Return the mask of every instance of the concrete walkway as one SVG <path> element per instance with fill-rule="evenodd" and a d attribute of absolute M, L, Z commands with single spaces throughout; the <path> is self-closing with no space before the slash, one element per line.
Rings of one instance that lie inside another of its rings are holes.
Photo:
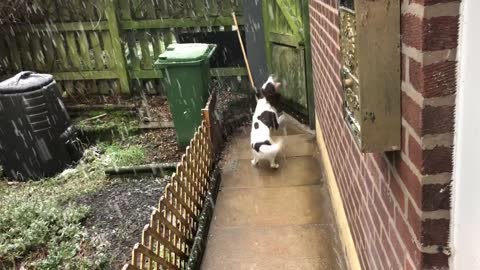
<path fill-rule="evenodd" d="M 284 140 L 285 148 L 279 162 L 281 167 L 277 170 L 270 169 L 268 164 L 259 164 L 258 168 L 250 165 L 251 151 L 249 147 L 249 131 L 245 130 L 234 138 L 228 147 L 224 161 L 221 186 L 210 230 L 206 252 L 202 264 L 202 269 L 207 270 L 226 269 L 230 270 L 271 269 L 296 269 L 305 270 L 322 269 L 329 270 L 344 269 L 343 255 L 340 250 L 327 188 L 323 183 L 321 170 L 313 156 L 316 151 L 314 138 L 298 129 L 289 127 Z"/>

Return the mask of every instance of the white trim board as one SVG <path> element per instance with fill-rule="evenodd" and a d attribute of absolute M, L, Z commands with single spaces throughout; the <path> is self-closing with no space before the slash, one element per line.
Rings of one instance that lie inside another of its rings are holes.
<path fill-rule="evenodd" d="M 480 85 L 479 81 L 480 45 L 480 0 L 463 0 L 461 6 L 460 29 L 458 61 L 459 62 L 457 83 L 458 87 L 456 105 L 455 135 L 454 144 L 454 165 L 452 195 L 451 245 L 452 253 L 450 260 L 450 268 L 455 270 L 472 269 L 480 269 L 480 155 Z"/>

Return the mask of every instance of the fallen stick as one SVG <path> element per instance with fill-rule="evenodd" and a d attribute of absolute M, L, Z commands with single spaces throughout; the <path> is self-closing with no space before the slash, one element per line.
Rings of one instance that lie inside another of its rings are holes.
<path fill-rule="evenodd" d="M 83 104 L 79 104 L 77 105 L 73 105 L 67 106 L 67 111 L 75 112 L 79 111 L 100 110 L 116 110 L 133 111 L 136 109 L 136 105 L 120 105 L 114 104 L 94 105 Z"/>
<path fill-rule="evenodd" d="M 161 163 L 157 164 L 154 164 L 135 166 L 118 167 L 108 168 L 105 170 L 105 174 L 110 176 L 131 175 L 143 174 L 158 175 L 165 175 L 162 171 L 169 169 L 175 169 L 178 163 Z"/>
<path fill-rule="evenodd" d="M 83 123 L 98 119 L 102 118 L 108 115 L 106 114 L 108 113 L 104 113 L 93 117 L 82 120 L 79 122 Z"/>
<path fill-rule="evenodd" d="M 159 129 L 174 128 L 174 124 L 173 121 L 159 121 L 157 122 L 151 122 L 141 123 L 140 125 L 140 129 Z"/>

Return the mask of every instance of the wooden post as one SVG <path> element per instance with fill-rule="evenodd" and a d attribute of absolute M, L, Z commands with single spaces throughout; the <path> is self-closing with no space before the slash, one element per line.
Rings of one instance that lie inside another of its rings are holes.
<path fill-rule="evenodd" d="M 131 94 L 129 83 L 129 78 L 128 76 L 126 62 L 122 44 L 122 40 L 120 36 L 119 26 L 116 9 L 117 4 L 117 0 L 106 0 L 106 7 L 105 11 L 111 38 L 113 52 L 112 53 L 112 57 L 115 64 L 115 68 L 120 84 L 120 89 L 123 94 Z"/>
<path fill-rule="evenodd" d="M 271 47 L 270 34 L 271 26 L 270 24 L 272 19 L 270 18 L 270 14 L 268 6 L 270 1 L 266 0 L 262 0 L 262 11 L 264 23 L 265 43 L 266 55 L 266 59 L 268 71 L 270 74 L 272 71 L 272 65 L 271 67 L 272 59 L 272 55 L 271 51 L 272 51 Z"/>
<path fill-rule="evenodd" d="M 210 113 L 208 107 L 206 109 L 202 109 L 202 115 L 205 122 L 205 126 L 207 131 L 207 135 L 210 142 L 213 144 L 213 139 L 211 133 L 212 135 L 211 128 Z"/>
<path fill-rule="evenodd" d="M 309 0 L 302 0 L 302 8 L 305 40 L 305 73 L 307 96 L 307 104 L 308 110 L 309 126 L 311 129 L 315 129 L 315 108 L 314 95 L 313 74 L 312 51 L 310 31 L 309 6 Z"/>

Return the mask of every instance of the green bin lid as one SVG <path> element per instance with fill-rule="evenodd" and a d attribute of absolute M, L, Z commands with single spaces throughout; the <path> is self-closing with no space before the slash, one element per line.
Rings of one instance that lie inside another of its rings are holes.
<path fill-rule="evenodd" d="M 177 44 L 179 43 L 169 45 L 165 52 L 159 56 L 157 64 L 164 65 L 164 64 L 175 63 L 183 64 L 199 62 L 209 58 L 214 51 L 217 46 L 213 44 L 193 43 Z"/>

